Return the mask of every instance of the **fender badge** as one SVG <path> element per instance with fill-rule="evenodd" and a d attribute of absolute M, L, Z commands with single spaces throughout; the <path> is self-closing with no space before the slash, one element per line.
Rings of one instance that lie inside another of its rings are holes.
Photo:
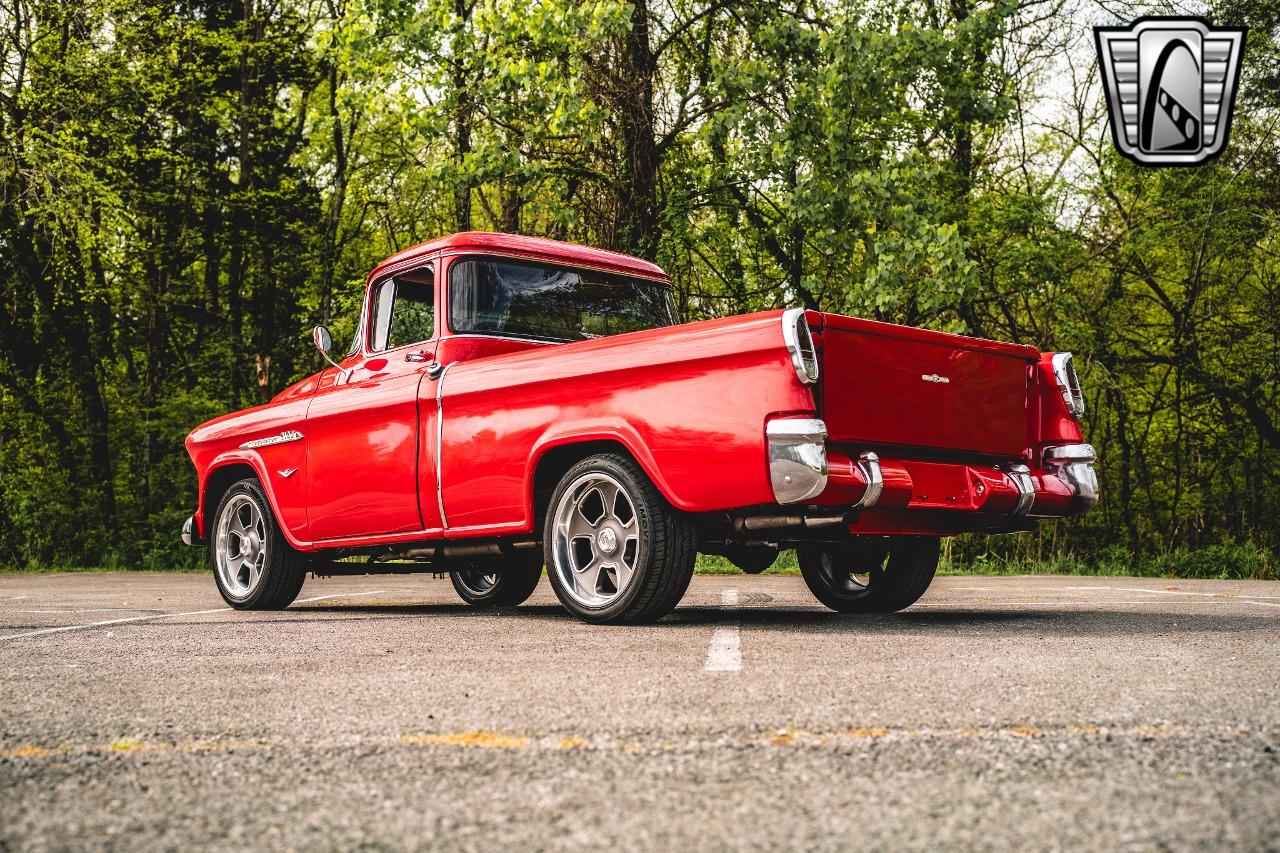
<path fill-rule="evenodd" d="M 921 380 L 938 384 L 948 384 L 951 380 L 947 377 L 936 374 L 921 374 Z"/>
<path fill-rule="evenodd" d="M 295 430 L 288 430 L 277 435 L 244 442 L 240 446 L 241 449 L 251 449 L 296 441 L 303 438 L 303 434 Z"/>
<path fill-rule="evenodd" d="M 291 476 L 296 472 L 297 468 L 288 468 L 279 470 L 276 472 L 282 477 L 287 478 Z"/>

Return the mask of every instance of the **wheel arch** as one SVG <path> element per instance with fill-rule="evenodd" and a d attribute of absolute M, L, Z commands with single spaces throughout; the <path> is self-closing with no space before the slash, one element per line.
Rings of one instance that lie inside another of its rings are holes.
<path fill-rule="evenodd" d="M 292 547 L 301 550 L 305 543 L 300 542 L 283 522 L 274 492 L 262 461 L 256 454 L 244 453 L 233 453 L 219 458 L 212 463 L 206 473 L 201 492 L 200 506 L 201 532 L 205 539 L 210 538 L 213 516 L 224 495 L 235 483 L 248 478 L 255 479 L 265 495 L 276 524 Z"/>
<path fill-rule="evenodd" d="M 656 466 L 649 454 L 637 452 L 624 437 L 616 434 L 580 435 L 546 442 L 536 448 L 531 461 L 527 496 L 529 515 L 535 531 L 539 530 L 553 491 L 565 473 L 577 463 L 591 456 L 606 453 L 620 454 L 634 461 L 668 502 L 677 505 L 666 482 L 656 472 Z"/>

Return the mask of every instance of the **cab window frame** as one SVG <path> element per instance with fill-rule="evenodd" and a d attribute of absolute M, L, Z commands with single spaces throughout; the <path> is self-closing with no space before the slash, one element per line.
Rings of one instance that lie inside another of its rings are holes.
<path fill-rule="evenodd" d="M 361 337 L 369 355 L 379 355 L 436 341 L 440 336 L 438 263 L 433 261 L 424 264 L 395 272 L 380 278 L 369 287 L 367 306 L 361 317 L 365 332 Z M 420 340 L 390 346 L 391 323 L 394 323 L 396 299 L 393 295 L 389 308 L 391 313 L 386 331 L 388 340 L 383 341 L 382 347 L 378 346 L 379 302 L 383 288 L 388 285 L 399 286 L 399 278 L 411 276 L 429 277 L 429 283 L 425 281 L 405 282 L 417 287 L 431 287 L 430 306 L 432 328 L 429 336 Z"/>

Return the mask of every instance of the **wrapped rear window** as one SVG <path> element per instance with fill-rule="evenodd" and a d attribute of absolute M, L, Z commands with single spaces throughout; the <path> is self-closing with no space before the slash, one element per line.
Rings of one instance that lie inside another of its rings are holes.
<path fill-rule="evenodd" d="M 581 340 L 672 325 L 675 317 L 669 288 L 663 284 L 598 272 L 494 258 L 466 258 L 451 264 L 449 275 L 449 322 L 453 332 L 489 334 L 559 341 Z"/>

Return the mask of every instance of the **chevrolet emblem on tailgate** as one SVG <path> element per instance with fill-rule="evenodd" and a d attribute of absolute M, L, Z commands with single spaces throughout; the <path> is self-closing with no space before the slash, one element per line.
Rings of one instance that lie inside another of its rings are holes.
<path fill-rule="evenodd" d="M 948 384 L 951 380 L 947 377 L 936 374 L 921 374 L 921 379 L 925 381 L 940 384 Z"/>

